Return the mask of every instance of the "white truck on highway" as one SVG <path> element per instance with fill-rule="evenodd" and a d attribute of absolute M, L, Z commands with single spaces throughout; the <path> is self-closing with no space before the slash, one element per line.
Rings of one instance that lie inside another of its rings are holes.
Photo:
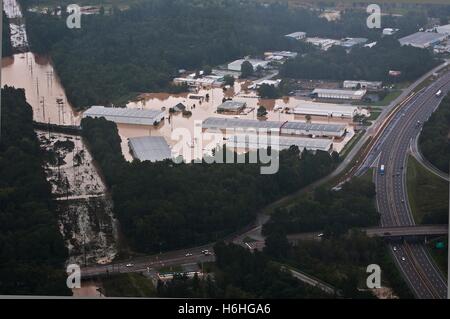
<path fill-rule="evenodd" d="M 442 90 L 438 90 L 440 91 L 437 91 L 435 95 L 437 96 L 435 97 L 440 97 L 442 94 Z"/>
<path fill-rule="evenodd" d="M 380 175 L 384 175 L 385 171 L 385 166 L 383 165 L 381 165 L 379 171 Z"/>

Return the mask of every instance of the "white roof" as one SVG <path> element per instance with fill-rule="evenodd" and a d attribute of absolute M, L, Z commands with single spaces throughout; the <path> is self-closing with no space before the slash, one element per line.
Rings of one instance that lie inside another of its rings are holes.
<path fill-rule="evenodd" d="M 135 158 L 139 159 L 141 161 L 153 161 L 151 162 L 161 161 L 171 158 L 171 150 L 165 139 L 161 137 L 143 136 L 145 137 L 130 138 L 129 141 L 130 150 L 131 150 Z"/>
<path fill-rule="evenodd" d="M 99 106 L 93 106 L 87 110 L 83 114 L 83 118 L 88 117 L 98 118 L 103 117 L 107 120 L 112 121 L 116 123 L 131 124 L 152 125 L 156 122 L 160 121 L 164 116 L 164 111 L 156 110 L 142 109 L 120 108 L 115 108 Z"/>
<path fill-rule="evenodd" d="M 242 148 L 257 149 L 264 149 L 270 146 L 275 150 L 281 150 L 290 148 L 292 146 L 297 146 L 302 151 L 303 149 L 314 150 L 329 151 L 332 146 L 332 140 L 330 139 L 300 138 L 302 137 L 291 138 L 287 137 L 278 137 L 278 139 L 271 139 L 270 136 L 259 140 L 258 136 L 240 135 L 235 135 L 227 140 L 227 146 Z"/>
<path fill-rule="evenodd" d="M 433 32 L 418 32 L 399 39 L 400 44 L 403 45 L 410 45 L 416 47 L 427 47 L 435 43 L 443 40 L 447 37 L 445 34 L 441 34 Z"/>
<path fill-rule="evenodd" d="M 362 98 L 367 92 L 366 90 L 354 90 L 334 89 L 316 89 L 311 93 L 321 95 L 337 95 L 341 96 L 358 97 Z"/>
<path fill-rule="evenodd" d="M 358 107 L 350 105 L 339 104 L 317 103 L 307 102 L 303 102 L 297 106 L 293 109 L 293 113 L 296 114 L 322 115 L 327 116 L 354 116 L 357 111 L 358 111 Z"/>
<path fill-rule="evenodd" d="M 295 38 L 302 37 L 306 36 L 306 32 L 301 32 L 302 31 L 298 32 L 294 32 L 286 35 L 284 36 L 289 37 Z"/>

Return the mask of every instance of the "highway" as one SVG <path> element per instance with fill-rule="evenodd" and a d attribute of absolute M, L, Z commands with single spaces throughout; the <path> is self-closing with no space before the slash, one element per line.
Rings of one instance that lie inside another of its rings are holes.
<path fill-rule="evenodd" d="M 406 188 L 406 176 L 407 158 L 411 151 L 411 146 L 420 132 L 421 124 L 427 120 L 439 105 L 442 99 L 450 89 L 450 73 L 446 73 L 431 84 L 408 98 L 393 116 L 371 149 L 356 175 L 360 175 L 369 167 L 379 167 L 385 164 L 385 174 L 375 173 L 375 180 L 377 195 L 377 204 L 381 217 L 381 227 L 404 226 L 414 226 L 414 222 L 409 205 Z M 443 276 L 431 259 L 423 244 L 410 244 L 404 243 L 395 247 L 391 245 L 391 249 L 394 259 L 412 290 L 418 298 L 445 298 L 447 290 L 446 282 Z M 441 88 L 443 92 L 442 96 L 438 98 L 435 94 Z"/>

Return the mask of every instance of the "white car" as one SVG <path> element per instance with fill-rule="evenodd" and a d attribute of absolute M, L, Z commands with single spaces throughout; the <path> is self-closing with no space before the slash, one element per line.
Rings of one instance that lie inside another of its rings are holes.
<path fill-rule="evenodd" d="M 393 247 L 393 250 L 396 251 L 397 251 L 397 247 Z"/>
<path fill-rule="evenodd" d="M 129 268 L 135 266 L 131 263 L 125 265 L 127 266 L 125 267 Z"/>
<path fill-rule="evenodd" d="M 403 261 L 406 261 L 406 258 L 405 257 L 401 257 L 402 262 Z"/>
<path fill-rule="evenodd" d="M 194 255 L 191 253 L 186 253 L 185 257 L 189 257 Z"/>

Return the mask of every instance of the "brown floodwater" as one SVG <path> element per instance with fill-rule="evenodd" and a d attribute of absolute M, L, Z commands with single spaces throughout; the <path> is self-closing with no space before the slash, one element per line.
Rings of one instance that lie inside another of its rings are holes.
<path fill-rule="evenodd" d="M 68 101 L 64 90 L 56 74 L 50 61 L 45 57 L 36 55 L 32 53 L 20 53 L 10 57 L 2 59 L 2 86 L 6 85 L 25 89 L 26 98 L 28 103 L 33 107 L 34 121 L 63 125 L 78 125 L 80 120 L 79 114 L 76 113 Z"/>

